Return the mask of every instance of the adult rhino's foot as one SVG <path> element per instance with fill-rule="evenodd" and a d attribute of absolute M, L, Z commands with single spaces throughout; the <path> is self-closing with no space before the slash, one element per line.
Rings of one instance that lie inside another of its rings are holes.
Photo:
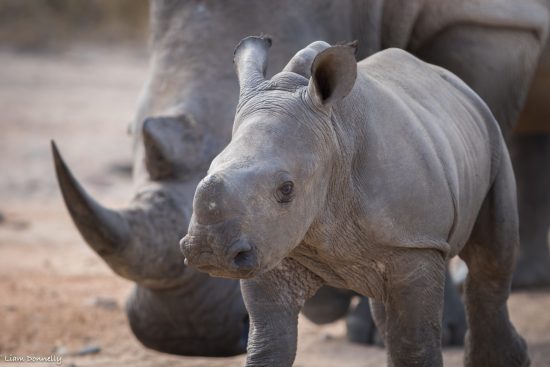
<path fill-rule="evenodd" d="M 347 337 L 349 341 L 360 344 L 375 345 L 383 346 L 383 341 L 377 330 L 375 323 L 372 317 L 368 297 L 361 297 L 359 302 L 355 308 L 351 310 L 346 318 Z"/>
<path fill-rule="evenodd" d="M 467 329 L 467 325 L 465 311 L 463 302 L 457 287 L 453 282 L 448 270 L 447 269 L 446 276 L 444 295 L 443 321 L 442 324 L 442 346 L 460 346 L 464 344 L 464 340 Z"/>

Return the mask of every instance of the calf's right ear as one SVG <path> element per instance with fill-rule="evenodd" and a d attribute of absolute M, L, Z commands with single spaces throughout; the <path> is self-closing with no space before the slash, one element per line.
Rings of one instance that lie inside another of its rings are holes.
<path fill-rule="evenodd" d="M 344 98 L 352 89 L 355 83 L 357 72 L 357 64 L 355 58 L 356 47 L 354 43 L 349 45 L 343 45 L 333 46 L 324 50 L 317 55 L 314 60 L 311 67 L 311 76 L 308 88 L 309 93 L 316 103 L 325 106 L 329 106 Z"/>

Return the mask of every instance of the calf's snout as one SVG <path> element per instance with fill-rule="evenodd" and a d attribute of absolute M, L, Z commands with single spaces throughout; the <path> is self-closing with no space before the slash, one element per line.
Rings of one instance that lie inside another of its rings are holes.
<path fill-rule="evenodd" d="M 231 184 L 221 171 L 205 177 L 198 185 L 193 204 L 193 216 L 189 229 L 189 233 L 180 242 L 181 249 L 185 256 L 188 264 L 213 275 L 233 277 L 245 277 L 252 273 L 258 266 L 258 257 L 255 245 L 241 232 L 244 207 L 238 196 L 238 190 L 234 190 L 238 181 L 234 176 Z"/>
<path fill-rule="evenodd" d="M 247 273 L 253 271 L 257 266 L 257 256 L 255 246 L 243 237 L 240 237 L 231 243 L 230 240 L 225 241 L 219 238 L 215 239 L 211 236 L 195 236 L 187 234 L 180 242 L 180 247 L 186 259 L 187 264 L 214 275 L 222 274 L 225 272 L 232 273 Z"/>

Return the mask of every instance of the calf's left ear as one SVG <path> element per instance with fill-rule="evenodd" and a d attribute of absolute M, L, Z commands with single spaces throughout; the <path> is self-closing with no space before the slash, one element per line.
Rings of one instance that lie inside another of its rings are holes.
<path fill-rule="evenodd" d="M 352 89 L 355 83 L 357 72 L 357 64 L 355 58 L 356 47 L 354 43 L 349 45 L 343 45 L 333 46 L 324 50 L 317 55 L 314 60 L 311 67 L 311 77 L 309 82 L 308 91 L 315 102 L 325 106 L 329 106 L 344 98 Z"/>

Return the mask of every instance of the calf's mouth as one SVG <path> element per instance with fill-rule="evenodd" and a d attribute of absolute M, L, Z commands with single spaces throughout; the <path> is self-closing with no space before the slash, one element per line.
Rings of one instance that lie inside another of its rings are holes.
<path fill-rule="evenodd" d="M 212 276 L 243 279 L 250 278 L 256 275 L 259 269 L 259 265 L 256 246 L 245 238 L 241 236 L 228 245 L 222 240 L 216 240 L 217 243 L 209 243 L 208 236 L 193 235 L 187 234 L 180 242 L 180 247 L 185 257 L 187 264 L 207 273 Z"/>

